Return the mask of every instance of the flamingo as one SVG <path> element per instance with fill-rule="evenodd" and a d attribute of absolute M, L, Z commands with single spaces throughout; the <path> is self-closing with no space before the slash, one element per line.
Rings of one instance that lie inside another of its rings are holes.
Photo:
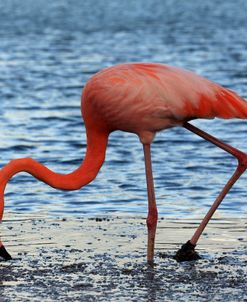
<path fill-rule="evenodd" d="M 0 220 L 3 216 L 4 206 L 4 192 L 7 182 L 16 174 L 20 172 L 27 172 L 39 180 L 54 188 L 64 190 L 77 190 L 89 183 L 96 177 L 104 161 L 109 134 L 116 130 L 120 130 L 135 133 L 143 146 L 148 200 L 148 213 L 146 222 L 148 231 L 147 246 L 147 262 L 152 266 L 154 259 L 154 250 L 158 213 L 156 205 L 151 156 L 151 145 L 155 137 L 155 132 L 177 126 L 183 127 L 210 142 L 234 156 L 239 161 L 236 170 L 226 184 L 190 240 L 183 244 L 175 256 L 178 261 L 193 260 L 200 257 L 195 250 L 198 240 L 210 219 L 230 189 L 247 168 L 247 154 L 223 142 L 192 125 L 189 121 L 198 118 L 212 119 L 216 117 L 225 119 L 234 118 L 247 119 L 247 102 L 236 93 L 190 71 L 157 63 L 129 63 L 117 65 L 101 70 L 89 79 L 84 88 L 82 96 L 81 109 L 86 128 L 87 142 L 86 155 L 79 168 L 68 174 L 59 174 L 52 171 L 42 164 L 31 158 L 13 159 L 0 170 Z M 6 260 L 12 259 L 0 240 L 0 256 Z"/>

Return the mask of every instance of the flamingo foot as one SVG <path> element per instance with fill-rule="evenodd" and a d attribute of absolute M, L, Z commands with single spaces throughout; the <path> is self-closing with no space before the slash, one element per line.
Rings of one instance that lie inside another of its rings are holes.
<path fill-rule="evenodd" d="M 0 257 L 2 257 L 5 261 L 13 259 L 12 258 L 10 254 L 9 254 L 3 245 L 0 247 Z"/>
<path fill-rule="evenodd" d="M 179 262 L 187 261 L 191 261 L 201 259 L 201 258 L 197 252 L 195 250 L 195 246 L 197 246 L 193 244 L 189 241 L 188 240 L 185 244 L 184 243 L 180 249 L 179 249 L 174 257 L 174 259 L 178 261 Z"/>

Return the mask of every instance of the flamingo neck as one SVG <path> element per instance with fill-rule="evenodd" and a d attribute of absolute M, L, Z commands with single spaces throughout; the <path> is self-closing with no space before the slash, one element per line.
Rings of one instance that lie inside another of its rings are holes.
<path fill-rule="evenodd" d="M 87 132 L 87 149 L 85 157 L 81 165 L 74 171 L 68 174 L 62 174 L 56 173 L 52 171 L 45 166 L 35 160 L 31 158 L 27 158 L 17 159 L 11 161 L 5 166 L 0 171 L 0 189 L 4 189 L 8 181 L 16 174 L 20 172 L 26 172 L 30 174 L 39 180 L 45 183 L 54 188 L 64 190 L 76 190 L 89 183 L 96 177 L 105 159 L 105 155 L 108 139 L 108 133 L 91 130 Z"/>

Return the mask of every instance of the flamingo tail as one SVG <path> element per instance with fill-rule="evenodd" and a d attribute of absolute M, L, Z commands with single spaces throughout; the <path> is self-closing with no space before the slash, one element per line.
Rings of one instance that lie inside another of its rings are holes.
<path fill-rule="evenodd" d="M 217 106 L 216 112 L 217 110 L 217 117 L 226 118 L 226 119 L 231 118 L 235 118 L 246 119 L 247 117 L 247 101 L 234 92 L 228 89 L 224 88 L 220 90 L 220 91 L 217 95 L 216 108 Z"/>
<path fill-rule="evenodd" d="M 191 115 L 195 114 L 194 115 L 198 118 L 214 118 L 216 117 L 226 119 L 234 118 L 247 119 L 247 101 L 234 92 L 226 88 L 219 86 L 215 95 L 213 99 L 204 94 L 200 95 L 200 100 L 198 106 Z"/>

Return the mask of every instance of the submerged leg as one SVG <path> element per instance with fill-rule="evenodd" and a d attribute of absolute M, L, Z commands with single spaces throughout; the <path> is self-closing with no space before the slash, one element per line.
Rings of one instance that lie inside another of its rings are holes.
<path fill-rule="evenodd" d="M 218 207 L 226 195 L 239 178 L 245 171 L 247 168 L 247 155 L 241 151 L 231 146 L 224 143 L 212 136 L 203 131 L 188 123 L 185 123 L 184 126 L 187 129 L 207 140 L 236 157 L 238 161 L 238 167 L 221 192 L 218 196 L 208 212 L 205 216 L 201 223 L 192 237 L 187 243 L 183 245 L 181 249 L 176 253 L 175 258 L 178 261 L 182 261 L 195 260 L 201 257 L 196 253 L 194 249 L 196 245 L 198 240 L 209 221 Z"/>
<path fill-rule="evenodd" d="M 148 236 L 147 257 L 148 264 L 153 265 L 154 252 L 155 238 L 157 223 L 158 215 L 156 203 L 155 198 L 154 185 L 152 171 L 152 164 L 151 159 L 150 144 L 143 144 L 144 156 L 145 162 L 146 180 L 147 184 L 148 202 L 148 213 L 147 220 Z"/>

